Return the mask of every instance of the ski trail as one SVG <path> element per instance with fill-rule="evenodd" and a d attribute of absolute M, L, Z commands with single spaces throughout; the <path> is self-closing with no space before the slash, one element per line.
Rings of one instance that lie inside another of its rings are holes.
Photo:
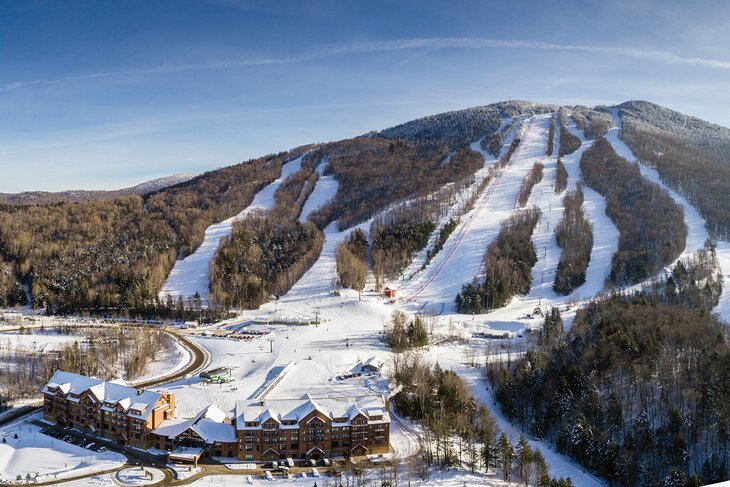
<path fill-rule="evenodd" d="M 410 311 L 422 309 L 425 302 L 440 310 L 453 310 L 453 300 L 463 284 L 470 281 L 479 271 L 486 246 L 499 232 L 501 221 L 508 217 L 514 210 L 514 203 L 524 178 L 535 162 L 544 158 L 547 129 L 549 125 L 549 116 L 537 116 L 531 118 L 525 131 L 520 145 L 513 155 L 508 166 L 499 172 L 476 202 L 474 209 L 470 211 L 425 272 L 412 281 L 407 283 L 400 292 L 405 297 L 399 304 Z"/>
<path fill-rule="evenodd" d="M 663 273 L 668 273 L 678 260 L 683 259 L 704 248 L 704 244 L 709 238 L 704 220 L 696 209 L 681 195 L 663 182 L 657 171 L 637 159 L 629 147 L 619 138 L 622 127 L 622 121 L 617 109 L 615 108 L 610 111 L 616 127 L 609 130 L 606 137 L 616 152 L 630 162 L 637 162 L 643 176 L 649 180 L 659 185 L 668 192 L 675 202 L 684 209 L 684 217 L 688 232 L 686 245 L 684 250 L 674 262 L 664 268 Z M 722 293 L 718 305 L 714 310 L 723 322 L 730 323 L 730 242 L 719 240 L 716 244 L 716 253 L 722 274 L 724 278 Z M 641 283 L 632 288 L 640 288 L 647 283 Z"/>
<path fill-rule="evenodd" d="M 599 294 L 606 286 L 606 279 L 609 277 L 613 254 L 618 250 L 619 232 L 616 226 L 606 214 L 606 201 L 604 197 L 592 189 L 583 185 L 584 198 L 583 209 L 593 228 L 593 245 L 590 261 L 586 273 L 586 282 L 572 293 L 568 298 L 572 301 L 578 301 L 582 299 L 589 299 Z M 562 160 L 568 173 L 568 188 L 575 188 L 580 178 L 580 160 L 584 152 L 592 146 L 593 142 L 586 139 L 584 133 L 571 121 L 567 128 L 570 133 L 580 139 L 581 147 L 573 153 L 562 157 Z"/>
<path fill-rule="evenodd" d="M 323 159 L 318 166 L 316 170 L 319 176 L 314 189 L 303 206 L 299 221 L 302 223 L 306 222 L 311 214 L 318 209 L 330 202 L 335 196 L 339 187 L 339 183 L 333 175 L 323 175 L 324 171 L 327 165 L 327 161 Z"/>
<path fill-rule="evenodd" d="M 303 155 L 286 163 L 282 167 L 281 175 L 273 182 L 256 194 L 250 205 L 238 214 L 219 223 L 212 225 L 206 229 L 203 242 L 196 251 L 185 258 L 177 261 L 159 293 L 160 299 L 165 300 L 168 295 L 176 299 L 180 296 L 188 298 L 199 292 L 202 303 L 207 304 L 209 299 L 210 271 L 210 264 L 216 253 L 222 239 L 231 236 L 234 222 L 241 219 L 254 210 L 269 210 L 273 208 L 275 203 L 275 192 L 287 177 L 301 169 Z"/>
<path fill-rule="evenodd" d="M 300 302 L 329 296 L 334 287 L 334 283 L 338 280 L 336 269 L 336 247 L 349 236 L 351 232 L 358 228 L 367 233 L 372 219 L 356 226 L 340 231 L 336 221 L 329 224 L 324 231 L 325 240 L 319 257 L 313 265 L 279 301 L 283 303 Z"/>
<path fill-rule="evenodd" d="M 666 190 L 673 200 L 684 209 L 684 218 L 688 230 L 686 246 L 679 258 L 684 258 L 704 248 L 705 243 L 709 237 L 704 220 L 697 211 L 685 198 L 663 182 L 657 171 L 637 159 L 629 147 L 619 137 L 622 126 L 622 121 L 618 113 L 618 108 L 613 108 L 611 114 L 615 126 L 607 131 L 606 138 L 618 155 L 630 162 L 636 162 L 643 176 Z"/>

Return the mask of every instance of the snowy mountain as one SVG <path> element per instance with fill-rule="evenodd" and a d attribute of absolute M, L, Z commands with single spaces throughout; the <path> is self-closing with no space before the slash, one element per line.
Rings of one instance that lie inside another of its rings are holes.
<path fill-rule="evenodd" d="M 392 429 L 394 451 L 410 455 L 437 438 L 436 465 L 467 464 L 461 453 L 484 451 L 475 438 L 500 451 L 517 442 L 519 451 L 540 450 L 546 475 L 571 478 L 575 485 L 698 485 L 690 482 L 727 479 L 730 350 L 726 340 L 730 317 L 730 130 L 646 102 L 633 101 L 610 107 L 558 106 L 509 101 L 426 117 L 352 139 L 295 148 L 196 176 L 162 180 L 113 193 L 145 195 L 76 204 L 0 207 L 1 304 L 34 306 L 50 313 L 116 313 L 174 321 L 193 319 L 209 323 L 216 333 L 194 339 L 211 354 L 211 365 L 233 367 L 231 390 L 207 387 L 185 380 L 169 386 L 188 413 L 213 402 L 227 410 L 268 380 L 282 364 L 297 363 L 274 395 L 392 393 L 393 412 L 419 421 L 418 430 L 401 421 Z M 376 380 L 340 380 L 358 363 L 374 355 L 394 369 Z M 498 448 L 483 427 L 493 418 L 492 434 L 505 433 Z M 314 318 L 321 320 L 318 327 L 290 326 Z"/>

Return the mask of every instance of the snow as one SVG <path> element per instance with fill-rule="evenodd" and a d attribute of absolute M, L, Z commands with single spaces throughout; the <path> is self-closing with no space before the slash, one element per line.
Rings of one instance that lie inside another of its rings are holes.
<path fill-rule="evenodd" d="M 275 206 L 275 193 L 283 181 L 301 168 L 303 155 L 283 165 L 281 175 L 273 182 L 256 194 L 250 205 L 238 214 L 219 223 L 212 225 L 206 229 L 203 242 L 195 252 L 183 259 L 176 262 L 174 267 L 164 284 L 159 297 L 164 300 L 169 295 L 176 299 L 179 295 L 186 299 L 198 292 L 203 302 L 207 304 L 209 296 L 210 275 L 209 277 L 210 264 L 216 253 L 222 239 L 231 236 L 234 222 L 244 217 L 254 210 L 269 210 Z"/>
<path fill-rule="evenodd" d="M 718 305 L 714 310 L 717 314 L 725 323 L 730 324 L 730 242 L 722 241 L 717 241 L 716 254 L 718 258 L 720 266 L 722 270 L 724 280 L 722 293 Z"/>
<path fill-rule="evenodd" d="M 42 434 L 39 427 L 28 421 L 40 418 L 37 413 L 28 419 L 7 425 L 0 429 L 0 437 L 4 437 L 7 443 L 0 443 L 0 480 L 13 480 L 20 474 L 24 479 L 28 472 L 32 476 L 39 475 L 38 480 L 47 481 L 87 474 L 91 474 L 116 468 L 124 464 L 126 460 L 125 456 L 112 452 L 95 452 Z M 18 439 L 13 438 L 17 433 Z"/>
<path fill-rule="evenodd" d="M 482 486 L 504 486 L 515 485 L 502 481 L 494 471 L 487 475 L 477 473 L 473 474 L 460 470 L 448 470 L 444 471 L 432 470 L 429 479 L 423 480 L 414 477 L 411 481 L 406 480 L 406 471 L 402 468 L 398 475 L 402 484 L 414 487 L 423 487 L 430 486 L 447 487 Z M 208 476 L 197 480 L 190 485 L 194 487 L 230 487 L 243 485 L 264 486 L 276 485 L 295 486 L 310 486 L 315 481 L 310 475 L 298 474 L 295 478 L 287 479 L 278 476 L 270 480 L 260 476 L 232 475 L 220 475 Z M 366 485 L 380 485 L 376 481 L 381 473 L 379 469 L 364 470 L 364 475 L 372 480 Z M 317 483 L 327 485 L 327 481 Z"/>
<path fill-rule="evenodd" d="M 630 162 L 637 162 L 642 175 L 647 179 L 657 184 L 667 191 L 674 201 L 684 209 L 684 216 L 688 231 L 686 246 L 679 259 L 684 258 L 702 249 L 709 236 L 706 229 L 704 220 L 697 211 L 686 199 L 663 182 L 657 171 L 637 159 L 629 147 L 620 139 L 620 132 L 622 128 L 622 121 L 618 113 L 618 108 L 613 108 L 611 113 L 615 126 L 607 132 L 606 137 L 618 155 Z"/>
<path fill-rule="evenodd" d="M 175 393 L 179 417 L 191 417 L 208 404 L 214 403 L 224 411 L 232 411 L 237 401 L 252 398 L 292 362 L 288 372 L 268 393 L 267 401 L 302 399 L 307 393 L 313 398 L 352 398 L 369 394 L 388 393 L 389 381 L 378 375 L 337 380 L 337 376 L 371 357 L 383 360 L 387 372 L 391 355 L 382 340 L 382 331 L 394 307 L 374 293 L 364 292 L 360 301 L 355 291 L 341 289 L 338 296 L 333 293 L 336 278 L 335 248 L 353 229 L 340 230 L 332 223 L 325 230 L 325 243 L 319 259 L 289 292 L 277 301 L 264 304 L 261 309 L 244 312 L 237 320 L 248 330 L 267 333 L 251 341 L 240 341 L 217 337 L 190 337 L 210 352 L 212 361 L 209 367 L 228 366 L 232 368 L 232 382 L 227 384 L 205 384 L 195 377 L 179 381 L 162 388 Z M 544 157 L 549 116 L 538 116 L 523 125 L 523 143 L 514 156 L 512 164 L 497 174 L 441 251 L 424 272 L 417 273 L 400 291 L 403 296 L 423 288 L 416 298 L 394 305 L 410 312 L 434 302 L 443 314 L 435 332 L 443 333 L 443 322 L 451 318 L 456 320 L 454 327 L 469 337 L 475 326 L 487 325 L 517 331 L 531 324 L 517 319 L 520 310 L 533 308 L 538 297 L 564 304 L 570 297 L 552 296 L 551 282 L 541 283 L 541 272 L 554 269 L 561 250 L 555 245 L 552 230 L 562 215 L 562 198 L 553 191 L 555 160 Z M 545 215 L 535 236 L 538 246 L 547 246 L 547 253 L 540 253 L 533 291 L 529 297 L 515 299 L 501 317 L 491 314 L 479 316 L 479 325 L 464 321 L 473 317 L 454 315 L 451 304 L 462 284 L 478 273 L 486 245 L 497 234 L 501 221 L 515 211 L 515 200 L 523 179 L 536 160 L 546 164 L 545 178 L 536 188 L 529 204 L 540 205 Z M 478 396 L 494 412 L 493 402 L 479 392 L 483 387 L 476 369 L 467 369 L 459 362 L 470 345 L 446 343 L 429 347 L 427 358 L 436 358 L 456 370 L 472 383 Z M 391 414 L 391 445 L 400 458 L 415 453 L 420 446 L 419 427 Z M 599 255 L 607 254 L 609 262 L 615 243 L 598 239 L 592 260 L 598 263 L 591 271 L 587 292 L 602 288 L 605 266 Z M 323 322 L 318 326 L 295 326 L 268 324 L 245 324 L 258 316 L 318 315 Z M 550 451 L 549 447 L 534 442 L 555 463 L 550 474 L 590 479 L 586 485 L 596 484 L 580 468 Z M 424 485 L 463 485 L 464 481 L 492 479 L 459 472 L 446 477 L 437 475 Z M 564 158 L 573 186 L 578 180 L 577 156 Z M 586 201 L 594 206 L 592 211 L 603 211 L 602 198 L 596 194 L 587 194 Z M 217 478 L 206 478 L 195 485 L 216 485 Z M 369 221 L 358 226 L 367 232 Z M 485 168 L 494 163 L 485 159 Z"/>
<path fill-rule="evenodd" d="M 323 175 L 328 162 L 324 159 L 318 166 L 316 170 L 319 176 L 314 189 L 303 206 L 299 221 L 304 223 L 314 211 L 320 208 L 332 200 L 336 194 L 339 187 L 339 183 L 333 175 Z"/>
<path fill-rule="evenodd" d="M 84 340 L 84 336 L 78 335 L 42 334 L 0 333 L 0 350 L 26 351 L 33 352 L 51 351 L 60 349 L 75 342 L 80 342 Z"/>
<path fill-rule="evenodd" d="M 175 339 L 174 345 L 171 349 L 167 349 L 158 353 L 153 361 L 148 364 L 146 373 L 134 379 L 133 382 L 137 383 L 146 381 L 151 379 L 170 375 L 185 367 L 191 360 L 190 352 Z"/>
<path fill-rule="evenodd" d="M 605 287 L 610 271 L 613 254 L 618 250 L 619 232 L 616 226 L 606 214 L 606 203 L 605 198 L 595 191 L 585 185 L 583 186 L 584 198 L 583 209 L 593 228 L 593 237 L 594 241 L 589 264 L 586 274 L 586 282 L 572 293 L 571 297 L 577 300 L 581 298 L 589 299 L 600 293 Z M 583 132 L 577 129 L 573 121 L 567 126 L 571 134 L 579 138 L 581 142 L 581 146 L 576 152 L 562 157 L 562 161 L 568 173 L 568 188 L 574 189 L 580 177 L 580 160 L 584 152 L 594 143 L 586 140 Z"/>
<path fill-rule="evenodd" d="M 115 479 L 119 484 L 127 486 L 148 485 L 155 484 L 164 479 L 164 474 L 160 469 L 145 467 L 135 467 L 121 470 L 115 474 Z"/>
<path fill-rule="evenodd" d="M 622 128 L 622 121 L 617 108 L 612 108 L 611 113 L 615 126 L 606 133 L 606 138 L 611 144 L 615 151 L 622 157 L 631 162 L 637 162 L 643 176 L 647 179 L 661 186 L 684 210 L 684 217 L 688 232 L 686 246 L 684 250 L 677 260 L 684 259 L 704 248 L 705 243 L 709 237 L 704 220 L 695 208 L 680 194 L 664 183 L 655 169 L 651 168 L 636 158 L 632 151 L 620 138 L 620 132 Z M 730 323 L 730 242 L 724 241 L 717 241 L 717 247 L 716 252 L 724 279 L 722 294 L 718 305 L 714 310 L 723 322 Z M 667 266 L 664 271 L 668 271 L 671 266 Z"/>
<path fill-rule="evenodd" d="M 434 347 L 423 355 L 433 362 L 438 361 L 442 368 L 454 370 L 459 376 L 467 380 L 472 386 L 472 391 L 476 399 L 488 409 L 494 418 L 499 428 L 509 437 L 514 445 L 522 433 L 517 427 L 513 426 L 496 405 L 492 389 L 487 387 L 481 376 L 481 369 L 465 366 L 462 362 L 463 352 L 463 346 L 455 344 L 444 346 Z M 576 486 L 602 486 L 604 483 L 575 464 L 568 458 L 556 452 L 546 444 L 538 440 L 530 438 L 525 434 L 532 449 L 539 449 L 545 458 L 552 477 L 570 477 Z"/>

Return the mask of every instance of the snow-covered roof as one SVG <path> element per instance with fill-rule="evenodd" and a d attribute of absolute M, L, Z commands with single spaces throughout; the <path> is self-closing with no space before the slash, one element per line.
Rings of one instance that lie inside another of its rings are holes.
<path fill-rule="evenodd" d="M 175 438 L 188 430 L 194 431 L 200 438 L 209 443 L 216 442 L 236 442 L 234 425 L 225 422 L 227 415 L 216 406 L 211 404 L 199 412 L 195 417 L 187 419 L 172 419 L 163 421 L 158 428 L 154 429 L 154 434 L 171 438 Z"/>
<path fill-rule="evenodd" d="M 157 392 L 130 387 L 122 380 L 104 381 L 96 378 L 59 370 L 53 376 L 43 389 L 43 393 L 53 394 L 55 390 L 61 390 L 65 395 L 72 394 L 79 396 L 87 391 L 99 402 L 114 406 L 119 406 L 125 411 L 132 409 L 144 412 L 140 415 L 135 416 L 146 419 L 162 395 Z"/>
<path fill-rule="evenodd" d="M 368 417 L 373 416 L 384 416 L 384 420 L 388 420 L 383 397 L 378 395 L 373 395 L 357 397 L 337 398 L 320 398 L 314 399 L 306 395 L 300 400 L 267 400 L 263 402 L 259 401 L 237 401 L 235 410 L 236 422 L 236 428 L 240 430 L 247 429 L 245 423 L 250 422 L 262 423 L 270 418 L 275 418 L 279 423 L 294 421 L 298 423 L 314 411 L 318 411 L 323 415 L 333 420 L 337 418 L 345 418 L 345 421 L 350 421 L 360 414 Z"/>

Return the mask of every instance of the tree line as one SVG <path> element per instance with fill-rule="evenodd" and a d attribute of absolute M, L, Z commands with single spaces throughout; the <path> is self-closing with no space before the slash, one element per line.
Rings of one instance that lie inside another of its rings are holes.
<path fill-rule="evenodd" d="M 558 224 L 555 230 L 556 241 L 562 252 L 557 268 L 553 289 L 557 294 L 568 295 L 585 283 L 587 270 L 590 260 L 593 243 L 593 227 L 583 211 L 584 195 L 580 184 L 575 191 L 567 193 L 564 198 L 564 207 L 563 218 Z"/>
<path fill-rule="evenodd" d="M 22 304 L 23 299 L 17 289 L 22 285 L 29 289 L 32 305 L 52 313 L 78 312 L 111 315 L 131 315 L 158 316 L 172 314 L 167 302 L 159 299 L 158 294 L 176 259 L 188 255 L 202 242 L 205 229 L 212 223 L 226 219 L 246 207 L 258 191 L 277 177 L 284 162 L 304 152 L 304 147 L 292 151 L 268 156 L 203 174 L 189 181 L 146 196 L 127 196 L 101 201 L 21 206 L 0 206 L 0 256 L 12 273 L 8 280 L 14 290 L 8 304 Z"/>
<path fill-rule="evenodd" d="M 12 342 L 8 342 L 9 346 L 0 347 L 0 403 L 25 398 L 36 397 L 39 391 L 58 369 L 109 380 L 123 376 L 128 380 L 132 380 L 145 374 L 154 358 L 175 349 L 174 339 L 160 330 L 149 327 L 118 327 L 89 328 L 68 327 L 55 330 L 59 333 L 78 335 L 78 340 L 51 351 L 41 351 L 34 349 L 17 349 L 12 346 Z"/>
<path fill-rule="evenodd" d="M 619 247 L 612 260 L 610 279 L 616 285 L 634 284 L 654 274 L 666 265 L 675 260 L 684 249 L 687 235 L 683 209 L 659 186 L 643 178 L 637 165 L 628 162 L 616 154 L 609 142 L 600 136 L 589 150 L 583 153 L 580 163 L 581 171 L 586 184 L 606 198 L 606 212 L 619 230 Z"/>
<path fill-rule="evenodd" d="M 562 108 L 559 113 L 560 125 L 559 147 L 558 156 L 559 158 L 571 154 L 580 148 L 581 142 L 579 138 L 570 133 L 567 127 L 567 112 Z"/>
<path fill-rule="evenodd" d="M 362 230 L 356 228 L 349 236 L 347 240 L 339 244 L 336 250 L 336 269 L 340 285 L 356 290 L 361 293 L 365 286 L 367 281 L 369 270 L 367 262 L 367 258 L 368 242 L 367 237 Z"/>
<path fill-rule="evenodd" d="M 527 203 L 534 187 L 537 184 L 542 180 L 544 165 L 537 161 L 523 180 L 521 187 L 518 194 L 517 200 L 520 207 L 524 207 Z"/>
<path fill-rule="evenodd" d="M 590 303 L 578 311 L 569 332 L 565 335 L 554 311 L 547 316 L 538 346 L 510 364 L 489 364 L 488 375 L 496 391 L 496 398 L 503 412 L 537 437 L 554 443 L 558 449 L 586 468 L 607 480 L 610 485 L 685 486 L 722 481 L 728 478 L 727 455 L 730 447 L 728 431 L 730 390 L 725 386 L 730 376 L 730 351 L 724 337 L 727 329 L 706 311 L 658 303 L 642 295 L 613 295 Z"/>
<path fill-rule="evenodd" d="M 301 223 L 295 220 L 277 220 L 264 214 L 252 213 L 245 218 L 235 222 L 231 237 L 222 242 L 212 263 L 211 276 L 211 300 L 227 308 L 233 307 L 255 309 L 273 296 L 277 297 L 286 293 L 313 264 L 319 256 L 324 239 L 320 230 L 311 222 Z"/>
<path fill-rule="evenodd" d="M 686 198 L 698 211 L 705 220 L 708 229 L 714 236 L 730 241 L 730 192 L 727 185 L 730 180 L 730 166 L 728 162 L 727 152 L 716 151 L 712 145 L 706 147 L 694 141 L 687 141 L 640 122 L 622 113 L 623 127 L 620 135 L 622 139 L 639 159 L 650 166 L 655 168 L 664 182 Z"/>
<path fill-rule="evenodd" d="M 540 218 L 540 210 L 536 207 L 515 213 L 503 223 L 499 233 L 495 239 L 487 248 L 483 262 L 485 277 L 480 281 L 474 281 L 463 286 L 455 301 L 457 311 L 461 313 L 479 313 L 505 306 L 514 294 L 528 294 L 532 283 L 532 269 L 537 261 L 537 256 L 532 240 L 532 233 Z"/>

